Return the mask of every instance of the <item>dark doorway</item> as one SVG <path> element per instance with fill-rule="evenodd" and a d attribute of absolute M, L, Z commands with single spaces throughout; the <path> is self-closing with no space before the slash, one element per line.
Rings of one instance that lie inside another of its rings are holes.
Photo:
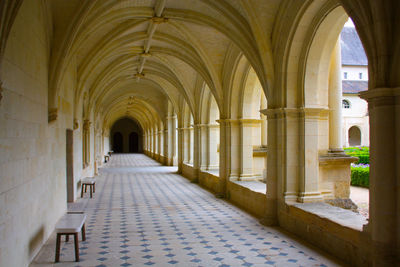
<path fill-rule="evenodd" d="M 131 132 L 129 136 L 129 153 L 138 153 L 139 151 L 139 137 L 137 133 L 135 132 Z"/>
<path fill-rule="evenodd" d="M 110 135 L 111 146 L 115 152 L 122 153 L 143 153 L 143 131 L 141 127 L 138 122 L 131 118 L 124 117 L 116 121 L 111 128 Z M 121 135 L 122 141 L 121 143 L 114 141 L 114 137 L 117 132 Z"/>
<path fill-rule="evenodd" d="M 349 130 L 348 132 L 349 136 L 349 145 L 352 146 L 360 146 L 361 144 L 361 132 L 359 128 L 355 126 L 352 126 Z"/>
<path fill-rule="evenodd" d="M 120 132 L 116 132 L 113 137 L 113 149 L 114 153 L 122 153 L 123 151 L 123 137 L 121 133 Z"/>

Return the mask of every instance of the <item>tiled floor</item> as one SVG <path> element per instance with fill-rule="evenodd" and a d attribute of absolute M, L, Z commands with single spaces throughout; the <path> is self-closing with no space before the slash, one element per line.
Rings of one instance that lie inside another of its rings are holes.
<path fill-rule="evenodd" d="M 174 173 L 177 168 L 163 167 L 151 159 L 141 154 L 131 154 L 129 155 L 113 155 L 106 167 L 102 168 L 96 182 L 96 192 L 93 199 L 89 199 L 87 194 L 77 202 L 82 204 L 87 215 L 87 241 L 80 243 L 81 262 L 74 262 L 73 244 L 72 240 L 67 243 L 63 242 L 60 263 L 54 264 L 55 240 L 54 232 L 30 266 L 95 266 L 245 266 L 339 266 L 339 263 L 316 250 L 294 239 L 276 228 L 265 227 L 259 224 L 257 220 L 243 211 L 220 199 L 215 198 L 212 194 Z"/>

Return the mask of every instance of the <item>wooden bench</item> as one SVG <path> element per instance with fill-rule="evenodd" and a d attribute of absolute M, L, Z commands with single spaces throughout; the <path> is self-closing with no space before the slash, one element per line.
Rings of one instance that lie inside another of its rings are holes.
<path fill-rule="evenodd" d="M 55 258 L 55 262 L 59 262 L 60 254 L 60 248 L 61 236 L 65 234 L 67 243 L 69 240 L 69 235 L 74 235 L 75 251 L 75 259 L 77 263 L 79 260 L 79 237 L 78 235 L 80 231 L 82 235 L 82 240 L 84 241 L 86 240 L 85 231 L 85 226 L 86 214 L 65 214 L 58 222 L 56 225 L 56 231 L 57 235 L 56 244 Z"/>
<path fill-rule="evenodd" d="M 89 186 L 90 194 L 90 198 L 92 198 L 92 194 L 95 193 L 95 179 L 92 177 L 88 177 L 81 180 L 81 199 L 83 196 L 84 191 L 86 194 L 87 190 L 87 186 Z"/>

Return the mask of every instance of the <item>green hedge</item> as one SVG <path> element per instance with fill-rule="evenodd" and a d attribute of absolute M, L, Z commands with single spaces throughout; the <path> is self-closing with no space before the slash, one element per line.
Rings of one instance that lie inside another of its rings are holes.
<path fill-rule="evenodd" d="M 358 186 L 362 187 L 369 188 L 369 166 L 365 165 L 361 165 L 357 166 L 351 167 L 351 185 Z"/>
<path fill-rule="evenodd" d="M 368 164 L 370 163 L 369 158 L 369 147 L 347 147 L 349 148 L 345 148 L 344 150 L 346 154 L 354 157 L 358 157 L 359 159 L 359 161 L 355 163 L 357 164 L 361 163 L 364 164 Z"/>

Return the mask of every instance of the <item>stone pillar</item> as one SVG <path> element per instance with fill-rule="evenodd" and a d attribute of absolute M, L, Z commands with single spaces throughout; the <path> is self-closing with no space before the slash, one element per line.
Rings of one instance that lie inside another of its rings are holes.
<path fill-rule="evenodd" d="M 159 130 L 161 131 L 158 131 L 158 136 L 157 134 L 158 140 L 157 139 L 158 145 L 158 158 L 161 163 L 164 164 L 163 159 L 164 150 L 162 149 L 164 148 L 163 141 L 163 131 Z"/>
<path fill-rule="evenodd" d="M 318 129 L 320 116 L 324 110 L 319 108 L 305 108 L 300 110 L 300 124 L 301 128 L 300 133 L 301 154 L 299 168 L 300 175 L 299 180 L 299 185 L 298 202 L 314 202 L 323 200 L 319 188 L 319 155 L 318 153 L 319 149 L 318 145 L 319 133 Z"/>
<path fill-rule="evenodd" d="M 229 175 L 229 181 L 235 181 L 239 180 L 241 167 L 241 144 L 240 135 L 241 137 L 240 130 L 240 121 L 231 119 L 232 120 L 226 120 L 226 124 L 227 130 L 226 134 L 230 141 L 225 144 L 229 147 L 228 148 L 226 156 L 228 157 L 229 161 L 229 167 L 228 171 Z M 220 155 L 222 150 L 222 135 L 221 137 L 220 150 Z M 222 130 L 220 127 L 220 134 L 222 134 Z M 220 156 L 220 165 L 222 164 Z"/>
<path fill-rule="evenodd" d="M 219 167 L 219 162 L 218 147 L 220 140 L 220 126 L 217 124 L 210 124 L 208 125 L 207 126 L 207 135 L 208 139 L 207 150 L 208 159 L 207 166 L 207 170 L 218 169 Z"/>
<path fill-rule="evenodd" d="M 196 183 L 198 182 L 199 174 L 200 173 L 201 155 L 202 151 L 201 150 L 201 131 L 202 125 L 200 124 L 195 124 L 192 129 L 194 130 L 190 131 L 193 133 L 193 143 L 192 152 L 193 160 L 194 176 L 191 182 Z"/>
<path fill-rule="evenodd" d="M 216 193 L 216 197 L 220 198 L 224 198 L 226 196 L 227 184 L 227 180 L 229 179 L 230 171 L 230 158 L 228 158 L 230 153 L 230 149 L 229 145 L 231 141 L 230 138 L 231 137 L 230 132 L 230 123 L 228 119 L 221 119 L 216 121 L 220 124 L 220 154 L 219 179 L 218 189 Z"/>
<path fill-rule="evenodd" d="M 83 124 L 83 133 L 82 131 L 83 139 L 83 168 L 85 168 L 89 166 L 90 162 L 90 133 L 91 123 L 90 121 L 86 119 Z"/>
<path fill-rule="evenodd" d="M 338 39 L 332 54 L 331 60 L 329 80 L 329 150 L 330 153 L 343 153 L 342 144 L 342 90 L 341 67 L 341 56 L 340 39 Z"/>
<path fill-rule="evenodd" d="M 169 145 L 170 147 L 169 140 L 169 131 L 167 127 L 163 132 L 163 156 L 164 160 L 163 164 L 168 166 L 170 165 L 169 160 Z M 166 125 L 168 125 L 167 123 Z"/>
<path fill-rule="evenodd" d="M 185 161 L 185 152 L 184 145 L 185 139 L 184 141 L 185 130 L 182 128 L 178 128 L 178 154 L 178 173 L 182 174 L 183 165 Z"/>
<path fill-rule="evenodd" d="M 266 180 L 267 188 L 266 196 L 267 208 L 264 215 L 260 220 L 262 224 L 271 226 L 278 224 L 277 208 L 278 198 L 278 181 L 277 177 L 278 173 L 277 165 L 282 166 L 278 160 L 278 155 L 282 155 L 281 150 L 279 154 L 278 152 L 278 148 L 283 147 L 278 145 L 278 128 L 278 120 L 281 120 L 281 117 L 277 117 L 282 113 L 278 112 L 281 110 L 265 109 L 260 111 L 267 116 L 268 124 L 268 131 L 267 135 L 268 139 L 268 152 L 267 156 L 268 158 L 266 167 L 268 171 Z"/>
<path fill-rule="evenodd" d="M 167 150 L 168 165 L 171 166 L 173 165 L 173 160 L 175 153 L 174 154 L 175 146 L 175 135 L 176 129 L 175 124 L 176 120 L 176 116 L 170 116 L 167 118 L 168 124 L 168 152 Z"/>
<path fill-rule="evenodd" d="M 189 129 L 189 164 L 193 164 L 194 162 L 194 128 L 192 124 Z"/>
<path fill-rule="evenodd" d="M 208 129 L 208 125 L 206 124 L 198 124 L 199 130 L 200 131 L 199 135 L 199 140 L 200 144 L 199 145 L 200 149 L 199 156 L 200 161 L 200 165 L 199 167 L 201 171 L 207 170 L 208 169 L 209 155 L 209 144 Z"/>
<path fill-rule="evenodd" d="M 189 128 L 182 128 L 183 134 L 183 163 L 188 164 L 189 164 L 190 160 L 190 132 Z"/>
<path fill-rule="evenodd" d="M 153 158 L 156 158 L 157 150 L 157 130 L 155 127 L 153 130 L 152 140 L 153 138 L 152 143 L 153 150 L 152 148 L 153 155 Z"/>
<path fill-rule="evenodd" d="M 361 97 L 368 101 L 370 125 L 370 190 L 370 205 L 369 209 L 370 213 L 369 224 L 367 228 L 371 233 L 373 266 L 398 266 L 400 251 L 400 163 L 400 138 L 400 87 L 396 88 L 381 88 L 371 89 L 361 93 Z"/>
<path fill-rule="evenodd" d="M 253 128 L 258 126 L 261 121 L 256 119 L 240 119 L 240 149 L 241 153 L 240 162 L 240 173 L 239 180 L 253 180 Z"/>

